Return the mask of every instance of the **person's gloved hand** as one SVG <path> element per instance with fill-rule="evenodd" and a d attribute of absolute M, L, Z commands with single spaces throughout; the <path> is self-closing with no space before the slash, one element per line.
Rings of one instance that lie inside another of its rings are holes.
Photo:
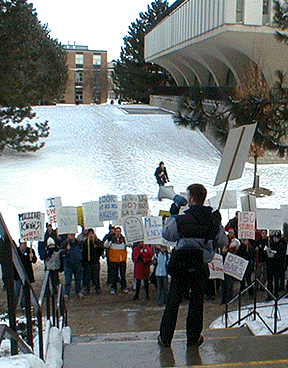
<path fill-rule="evenodd" d="M 179 214 L 180 209 L 180 205 L 179 207 L 176 203 L 173 202 L 170 208 L 170 211 L 169 211 L 171 215 L 175 215 Z"/>

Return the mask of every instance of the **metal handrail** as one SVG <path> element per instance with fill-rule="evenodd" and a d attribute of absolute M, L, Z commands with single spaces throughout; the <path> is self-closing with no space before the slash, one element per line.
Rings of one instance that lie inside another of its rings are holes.
<path fill-rule="evenodd" d="M 57 305 L 56 307 L 56 297 L 54 289 L 52 288 L 49 271 L 45 271 L 44 278 L 41 289 L 39 300 L 38 300 L 29 280 L 18 253 L 16 245 L 10 234 L 2 216 L 0 212 L 0 248 L 3 254 L 1 260 L 9 270 L 11 277 L 9 277 L 9 284 L 7 288 L 8 306 L 8 311 L 10 326 L 8 329 L 4 330 L 11 336 L 11 354 L 14 355 L 18 353 L 18 342 L 20 346 L 30 345 L 32 354 L 33 345 L 32 326 L 31 301 L 36 313 L 38 326 L 39 356 L 43 361 L 44 359 L 43 327 L 42 322 L 44 303 L 46 299 L 46 315 L 47 319 L 50 319 L 50 310 L 52 305 L 53 326 L 59 326 L 59 318 L 62 317 L 62 326 L 65 326 L 67 321 L 67 310 L 66 310 L 63 290 L 63 286 L 61 284 L 58 290 L 62 290 L 60 294 L 58 292 Z M 17 335 L 16 324 L 16 320 L 14 300 L 13 273 L 13 265 L 14 265 L 24 286 L 24 290 L 26 306 L 26 315 L 27 333 L 28 345 Z M 4 335 L 3 333 L 0 337 L 0 343 Z M 56 308 L 59 311 L 56 314 Z M 58 305 L 62 307 L 58 309 Z M 3 255 L 5 249 L 5 256 Z M 51 298 L 52 303 L 49 302 Z"/>
<path fill-rule="evenodd" d="M 234 298 L 225 305 L 225 328 L 229 328 L 233 327 L 238 324 L 239 325 L 245 319 L 251 315 L 254 315 L 254 321 L 257 315 L 262 322 L 272 334 L 275 334 L 285 332 L 288 328 L 282 330 L 278 332 L 277 331 L 278 300 L 257 277 L 253 282 L 244 289 L 237 294 Z M 274 310 L 274 329 L 272 330 L 270 326 L 265 321 L 257 310 L 257 285 L 259 285 L 266 291 L 268 295 L 274 302 L 275 309 Z M 241 317 L 241 298 L 244 293 L 250 289 L 250 288 L 254 288 L 254 297 L 253 310 Z M 229 309 L 228 311 L 229 305 L 238 300 L 238 319 L 229 326 L 228 325 L 228 319 Z"/>

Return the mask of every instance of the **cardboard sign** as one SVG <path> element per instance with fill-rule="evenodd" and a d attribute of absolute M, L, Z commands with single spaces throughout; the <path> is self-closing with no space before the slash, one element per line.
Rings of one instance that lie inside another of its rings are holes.
<path fill-rule="evenodd" d="M 209 263 L 208 262 L 209 273 L 210 271 L 209 279 L 220 279 L 224 280 L 223 263 L 223 259 L 222 255 L 215 253 L 213 260 Z"/>
<path fill-rule="evenodd" d="M 143 218 L 144 228 L 144 235 L 145 243 L 150 244 L 161 244 L 162 238 L 162 232 L 163 226 L 162 217 L 160 216 L 155 217 L 151 216 L 149 217 L 145 217 Z"/>
<path fill-rule="evenodd" d="M 44 236 L 44 230 L 45 214 L 41 214 L 41 212 L 29 212 L 27 213 L 23 213 L 18 215 L 19 223 L 19 227 L 20 237 L 22 241 L 39 241 L 43 240 Z"/>
<path fill-rule="evenodd" d="M 256 201 L 256 197 L 251 195 L 245 195 L 247 196 L 243 196 L 240 198 L 241 202 L 242 212 L 252 212 L 256 213 L 257 209 Z"/>
<path fill-rule="evenodd" d="M 118 204 L 117 195 L 105 195 L 107 196 L 103 196 L 99 197 L 99 220 L 100 222 L 105 221 L 116 220 L 118 217 Z"/>
<path fill-rule="evenodd" d="M 137 214 L 144 216 L 148 216 L 149 214 L 149 207 L 148 196 L 145 194 L 136 195 L 138 196 L 139 203 L 138 201 L 138 209 Z"/>
<path fill-rule="evenodd" d="M 223 268 L 224 273 L 228 274 L 228 275 L 232 276 L 240 281 L 242 281 L 243 278 L 247 267 L 249 262 L 241 257 L 240 257 L 235 254 L 228 252 L 226 256 Z"/>
<path fill-rule="evenodd" d="M 257 124 L 253 124 L 249 125 L 244 125 L 230 130 L 229 133 L 220 164 L 215 181 L 214 186 L 216 186 L 228 180 L 233 180 L 241 178 L 243 173 L 245 163 L 247 159 L 255 130 Z"/>
<path fill-rule="evenodd" d="M 78 222 L 77 211 L 77 207 L 61 207 L 61 209 L 57 210 L 58 228 L 58 233 L 59 235 L 68 234 L 73 234 L 77 233 L 78 229 L 77 230 Z"/>
<path fill-rule="evenodd" d="M 99 220 L 99 202 L 97 201 L 92 201 L 90 202 L 82 203 L 84 221 L 85 229 L 91 228 L 102 227 L 104 226 L 103 222 Z"/>
<path fill-rule="evenodd" d="M 51 224 L 58 222 L 57 217 L 57 210 L 61 208 L 62 206 L 61 197 L 53 197 L 55 198 L 51 198 L 45 199 L 46 212 L 48 217 L 48 223 Z"/>
<path fill-rule="evenodd" d="M 253 212 L 240 212 L 238 215 L 238 239 L 251 239 L 255 240 L 255 213 Z"/>
<path fill-rule="evenodd" d="M 144 232 L 143 227 L 142 216 L 136 215 L 133 215 L 129 216 L 123 217 L 123 225 L 125 236 L 127 240 L 128 243 L 131 243 L 140 241 L 144 241 Z"/>
<path fill-rule="evenodd" d="M 257 209 L 257 228 L 260 229 L 277 230 L 281 230 L 283 226 L 282 213 L 283 212 L 279 209 Z"/>
<path fill-rule="evenodd" d="M 280 209 L 282 213 L 282 218 L 283 224 L 286 223 L 288 223 L 288 205 L 282 205 L 281 204 Z"/>
<path fill-rule="evenodd" d="M 127 194 L 122 196 L 122 208 L 121 215 L 122 217 L 132 215 L 136 215 L 138 214 L 139 202 L 139 198 L 137 195 Z"/>

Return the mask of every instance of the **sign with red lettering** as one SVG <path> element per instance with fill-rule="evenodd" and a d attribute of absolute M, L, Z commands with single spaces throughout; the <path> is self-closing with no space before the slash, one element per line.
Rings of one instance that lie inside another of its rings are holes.
<path fill-rule="evenodd" d="M 220 279 L 224 280 L 223 263 L 223 259 L 222 255 L 215 253 L 213 260 L 209 263 L 208 264 L 209 271 L 210 275 L 209 274 L 209 279 Z"/>
<path fill-rule="evenodd" d="M 238 239 L 255 239 L 255 213 L 253 212 L 240 212 L 238 215 Z"/>
<path fill-rule="evenodd" d="M 44 236 L 44 219 L 45 215 L 40 212 L 29 212 L 27 213 L 23 213 L 18 215 L 19 223 L 19 227 L 20 237 L 22 241 L 39 241 L 43 240 Z"/>

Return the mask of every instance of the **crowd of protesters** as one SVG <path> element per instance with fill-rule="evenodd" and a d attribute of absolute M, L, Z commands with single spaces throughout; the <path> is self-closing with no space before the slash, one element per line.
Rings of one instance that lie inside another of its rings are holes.
<path fill-rule="evenodd" d="M 69 298 L 71 293 L 73 276 L 75 284 L 75 294 L 81 299 L 90 293 L 91 284 L 97 294 L 101 292 L 100 271 L 100 258 L 106 259 L 107 267 L 106 284 L 110 285 L 110 294 L 116 294 L 118 283 L 123 294 L 129 292 L 126 278 L 127 256 L 127 245 L 120 227 L 109 226 L 109 231 L 101 241 L 93 229 L 83 229 L 76 239 L 75 233 L 64 236 L 59 236 L 49 223 L 45 234 L 43 242 L 39 242 L 38 248 L 39 258 L 44 261 L 45 269 L 50 271 L 51 285 L 56 294 L 59 281 L 59 272 L 64 272 L 65 284 L 65 299 Z M 263 290 L 265 286 L 277 299 L 282 291 L 287 291 L 288 285 L 285 276 L 287 268 L 287 241 L 280 231 L 273 231 L 268 237 L 268 232 L 265 228 L 256 232 L 256 239 L 238 239 L 237 214 L 225 226 L 228 242 L 220 251 L 223 256 L 223 262 L 229 252 L 240 256 L 249 262 L 243 279 L 240 283 L 240 290 L 243 290 L 252 283 L 252 273 L 261 283 L 256 286 Z M 156 300 L 158 305 L 166 304 L 169 289 L 167 268 L 171 254 L 167 246 L 160 245 L 148 245 L 143 242 L 133 243 L 131 256 L 134 266 L 133 288 L 135 293 L 132 300 L 138 300 L 140 295 L 141 283 L 144 283 L 145 299 L 150 300 L 149 284 L 154 283 L 157 289 Z M 216 291 L 221 285 L 221 304 L 226 304 L 233 298 L 234 286 L 237 280 L 230 275 L 224 274 L 224 281 L 209 280 L 206 290 L 207 299 L 214 298 Z M 27 246 L 27 242 L 19 242 L 18 252 L 30 281 L 34 283 L 34 276 L 32 264 L 36 262 L 37 258 L 33 249 Z M 15 294 L 16 306 L 20 297 L 21 283 L 18 273 L 15 269 L 14 274 Z M 254 288 L 250 287 L 248 293 L 251 299 L 254 294 Z M 25 307 L 23 293 L 20 302 L 22 310 Z M 267 301 L 272 299 L 271 294 L 267 293 Z M 189 290 L 184 297 L 189 300 Z"/>

